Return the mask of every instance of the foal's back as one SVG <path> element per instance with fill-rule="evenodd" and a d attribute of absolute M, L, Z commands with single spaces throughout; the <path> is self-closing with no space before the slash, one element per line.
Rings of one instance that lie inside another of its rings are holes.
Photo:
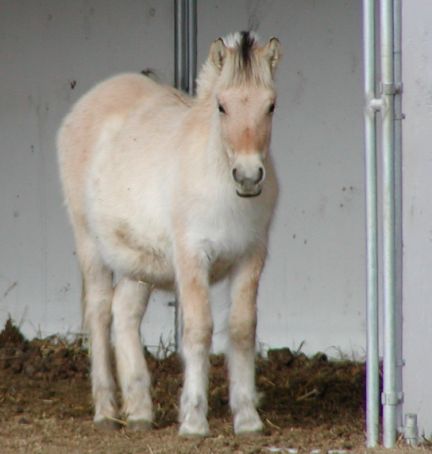
<path fill-rule="evenodd" d="M 171 87 L 161 85 L 155 82 L 148 77 L 137 74 L 123 74 L 104 81 L 96 86 L 79 100 L 65 119 L 58 134 L 58 150 L 61 176 L 64 188 L 65 200 L 75 227 L 84 226 L 86 222 L 84 212 L 86 183 L 90 165 L 97 150 L 98 143 L 104 135 L 104 131 L 110 129 L 113 119 L 118 127 L 125 122 L 140 109 L 149 109 L 153 106 L 165 104 L 181 110 L 187 109 L 190 105 L 190 101 L 187 97 Z"/>

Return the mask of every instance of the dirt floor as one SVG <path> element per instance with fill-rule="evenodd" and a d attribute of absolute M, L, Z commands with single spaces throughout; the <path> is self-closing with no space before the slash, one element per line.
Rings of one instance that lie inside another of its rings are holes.
<path fill-rule="evenodd" d="M 147 354 L 153 380 L 153 399 L 156 417 L 153 430 L 146 432 L 132 432 L 125 429 L 107 432 L 96 429 L 92 422 L 92 408 L 90 390 L 88 353 L 79 340 L 70 344 L 56 337 L 50 339 L 26 341 L 17 329 L 9 320 L 0 335 L 0 453 L 149 453 L 294 453 L 297 449 L 299 453 L 351 452 L 365 452 L 364 418 L 365 364 L 348 361 L 331 361 L 322 353 L 308 359 L 304 354 L 284 349 L 270 351 L 267 359 L 257 358 L 257 385 L 261 396 L 260 413 L 266 426 L 264 434 L 251 437 L 233 437 L 229 407 L 225 364 L 222 356 L 212 356 L 211 361 L 211 380 L 209 394 L 209 421 L 212 435 L 203 439 L 184 439 L 177 435 L 177 406 L 182 380 L 182 366 L 177 354 L 158 360 Z M 430 450 L 426 445 L 412 452 L 424 452 Z M 408 452 L 401 440 L 398 452 Z"/>

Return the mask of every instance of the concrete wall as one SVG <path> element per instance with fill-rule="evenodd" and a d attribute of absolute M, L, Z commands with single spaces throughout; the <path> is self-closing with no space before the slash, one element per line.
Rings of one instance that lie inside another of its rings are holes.
<path fill-rule="evenodd" d="M 409 2 L 403 2 L 403 80 L 404 84 L 403 107 L 406 118 L 403 125 L 403 194 L 404 210 L 403 221 L 404 243 L 404 277 L 403 281 L 404 293 L 403 301 L 404 331 L 404 390 L 405 394 L 404 413 L 418 413 L 420 430 L 428 436 L 432 436 L 432 389 L 431 385 L 432 365 L 431 359 L 432 333 L 432 306 L 431 302 L 432 286 L 431 272 L 432 268 L 432 201 L 430 185 L 432 173 L 432 42 L 432 3 L 428 0 L 416 0 Z"/>
<path fill-rule="evenodd" d="M 269 259 L 260 292 L 258 339 L 263 348 L 282 346 L 297 347 L 305 340 L 304 351 L 324 350 L 331 354 L 364 352 L 364 229 L 361 68 L 361 1 L 318 0 L 230 1 L 198 1 L 199 62 L 204 61 L 211 40 L 234 30 L 254 28 L 265 38 L 279 36 L 285 54 L 278 73 L 279 100 L 275 121 L 273 149 L 281 186 L 281 196 L 272 234 Z M 119 2 L 99 0 L 64 2 L 45 0 L 38 2 L 0 0 L 0 100 L 0 168 L 2 221 L 0 225 L 0 322 L 10 315 L 19 322 L 27 335 L 74 332 L 80 327 L 80 285 L 71 234 L 60 197 L 54 145 L 55 133 L 62 117 L 74 101 L 95 82 L 122 70 L 138 71 L 150 65 L 166 81 L 172 80 L 173 58 L 173 2 L 133 0 Z M 171 295 L 162 294 L 154 298 L 143 330 L 146 343 L 157 344 L 161 332 L 166 340 L 173 334 L 172 311 L 167 305 Z M 225 331 L 223 325 L 228 309 L 223 285 L 215 290 L 216 349 L 222 348 Z"/>

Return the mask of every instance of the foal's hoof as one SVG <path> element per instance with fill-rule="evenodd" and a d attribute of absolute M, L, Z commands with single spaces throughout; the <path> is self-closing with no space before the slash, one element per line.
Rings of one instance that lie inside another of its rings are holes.
<path fill-rule="evenodd" d="M 94 421 L 95 426 L 98 430 L 107 431 L 111 431 L 118 430 L 122 428 L 122 424 L 118 421 L 114 419 L 106 418 L 105 418 L 98 420 Z"/>
<path fill-rule="evenodd" d="M 206 422 L 202 424 L 196 425 L 186 424 L 188 423 L 183 422 L 180 427 L 179 431 L 179 435 L 186 438 L 203 438 L 209 435 L 209 432 L 208 423 Z"/>
<path fill-rule="evenodd" d="M 190 439 L 199 439 L 204 438 L 209 436 L 209 433 L 207 432 L 203 433 L 193 432 L 189 432 L 179 431 L 179 435 L 183 438 Z"/>
<path fill-rule="evenodd" d="M 137 419 L 135 420 L 128 420 L 127 423 L 127 429 L 132 431 L 143 432 L 148 431 L 152 428 L 152 424 L 150 421 L 143 419 Z"/>
<path fill-rule="evenodd" d="M 256 436 L 262 434 L 264 429 L 264 426 L 256 411 L 255 411 L 237 415 L 234 419 L 234 431 L 236 435 L 241 436 Z"/>
<path fill-rule="evenodd" d="M 259 428 L 252 430 L 248 430 L 236 431 L 235 434 L 237 436 L 248 438 L 250 437 L 251 438 L 263 435 L 264 431 L 263 432 L 263 428 Z"/>

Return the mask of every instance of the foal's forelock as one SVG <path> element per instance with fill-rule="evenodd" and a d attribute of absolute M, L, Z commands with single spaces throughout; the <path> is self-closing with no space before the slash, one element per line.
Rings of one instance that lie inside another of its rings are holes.
<path fill-rule="evenodd" d="M 220 84 L 224 86 L 243 85 L 252 84 L 258 86 L 265 86 L 269 87 L 273 85 L 273 80 L 271 68 L 268 60 L 264 54 L 263 47 L 259 46 L 257 35 L 252 32 L 243 31 L 223 38 L 223 42 L 227 50 L 223 68 L 220 75 Z"/>
<path fill-rule="evenodd" d="M 199 99 L 204 99 L 212 95 L 217 87 L 226 87 L 251 84 L 258 86 L 272 87 L 274 74 L 280 55 L 280 48 L 279 41 L 274 37 L 265 45 L 260 43 L 255 33 L 247 31 L 234 33 L 213 42 L 210 48 L 209 58 L 202 68 L 197 81 L 197 94 Z"/>

